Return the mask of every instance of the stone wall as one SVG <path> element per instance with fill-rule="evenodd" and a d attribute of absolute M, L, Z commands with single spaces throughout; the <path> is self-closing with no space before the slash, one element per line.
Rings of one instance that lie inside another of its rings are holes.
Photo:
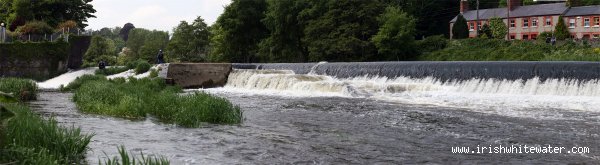
<path fill-rule="evenodd" d="M 14 77 L 29 78 L 37 80 L 44 80 L 61 74 L 67 71 L 66 65 L 67 61 L 69 44 L 65 42 L 51 42 L 29 43 L 24 43 L 14 42 L 16 43 L 4 44 L 0 44 L 0 77 Z"/>
<path fill-rule="evenodd" d="M 232 69 L 232 65 L 223 63 L 173 63 L 168 65 L 167 76 L 166 78 L 171 81 L 175 84 L 180 86 L 184 88 L 206 88 L 219 87 L 223 86 L 227 83 L 227 79 Z"/>

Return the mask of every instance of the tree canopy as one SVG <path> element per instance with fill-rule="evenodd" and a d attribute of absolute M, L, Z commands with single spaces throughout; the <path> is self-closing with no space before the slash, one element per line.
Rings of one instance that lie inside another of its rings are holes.
<path fill-rule="evenodd" d="M 167 48 L 168 52 L 180 61 L 191 62 L 201 62 L 206 60 L 206 55 L 208 50 L 209 42 L 209 30 L 207 25 L 199 15 L 192 24 L 188 24 L 186 21 L 182 21 L 177 27 L 173 29 L 173 36 L 170 41 Z"/>
<path fill-rule="evenodd" d="M 10 30 L 14 31 L 19 26 L 23 25 L 27 22 L 36 20 L 45 22 L 54 28 L 61 23 L 70 20 L 75 21 L 80 28 L 84 28 L 87 27 L 87 19 L 96 17 L 93 15 L 96 11 L 90 3 L 92 0 L 62 1 L 52 0 L 0 0 L 0 17 L 5 22 L 10 23 Z"/>

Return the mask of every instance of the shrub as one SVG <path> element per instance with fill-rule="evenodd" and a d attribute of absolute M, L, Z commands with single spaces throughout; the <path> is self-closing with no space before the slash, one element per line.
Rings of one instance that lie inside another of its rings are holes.
<path fill-rule="evenodd" d="M 149 77 L 152 78 L 158 77 L 158 71 L 155 69 L 151 69 L 150 72 Z"/>
<path fill-rule="evenodd" d="M 108 67 L 104 69 L 99 69 L 95 71 L 95 74 L 98 75 L 103 75 L 107 76 L 116 74 L 124 72 L 128 70 L 130 70 L 126 67 Z"/>
<path fill-rule="evenodd" d="M 28 107 L 19 105 L 10 104 L 6 107 L 17 115 L 6 122 L 6 125 L 0 133 L 5 140 L 1 141 L 0 158 L 0 163 L 5 162 L 5 163 L 17 161 L 20 164 L 79 164 L 83 162 L 90 141 L 93 135 L 82 134 L 80 128 L 67 128 L 59 126 L 56 120 L 52 118 L 46 121 L 36 114 L 32 113 Z"/>
<path fill-rule="evenodd" d="M 33 21 L 29 22 L 24 25 L 17 28 L 17 31 L 24 35 L 33 34 L 43 35 L 44 34 L 49 34 L 53 33 L 53 28 L 46 23 L 41 21 Z"/>
<path fill-rule="evenodd" d="M 66 21 L 61 23 L 57 25 L 56 30 L 57 31 L 62 31 L 64 29 L 66 32 L 69 29 L 76 29 L 78 27 L 77 22 L 76 22 L 72 20 L 68 20 Z"/>
<path fill-rule="evenodd" d="M 468 38 L 469 36 L 469 31 L 466 19 L 461 15 L 463 14 L 459 14 L 452 28 L 452 38 L 455 39 L 461 39 Z"/>
<path fill-rule="evenodd" d="M 135 68 L 135 73 L 138 74 L 144 73 L 148 71 L 152 66 L 151 64 L 146 61 L 142 61 L 138 63 L 137 64 Z"/>
<path fill-rule="evenodd" d="M 107 79 L 103 76 L 99 75 L 84 75 L 82 76 L 77 78 L 61 90 L 65 91 L 74 90 L 79 88 L 83 84 L 86 82 L 102 80 L 106 80 Z"/>
<path fill-rule="evenodd" d="M 425 39 L 417 41 L 417 47 L 420 52 L 430 52 L 440 50 L 445 48 L 448 42 L 448 40 L 442 35 L 436 35 L 438 36 L 434 36 L 426 37 Z"/>
<path fill-rule="evenodd" d="M 21 101 L 24 101 L 35 100 L 37 95 L 38 89 L 37 85 L 34 81 L 26 79 L 12 78 L 0 78 L 0 91 L 8 93 L 11 93 Z"/>

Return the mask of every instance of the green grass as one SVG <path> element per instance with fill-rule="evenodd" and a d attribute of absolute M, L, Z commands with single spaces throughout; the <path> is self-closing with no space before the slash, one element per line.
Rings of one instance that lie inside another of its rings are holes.
<path fill-rule="evenodd" d="M 222 98 L 203 93 L 185 94 L 181 94 L 181 89 L 176 87 L 166 85 L 164 80 L 147 78 L 141 79 L 130 78 L 127 82 L 123 79 L 107 80 L 102 79 L 93 81 L 84 82 L 82 86 L 76 89 L 73 99 L 81 112 L 99 114 L 136 120 L 143 119 L 150 115 L 154 116 L 162 122 L 172 124 L 176 124 L 183 127 L 197 127 L 204 123 L 229 124 L 237 124 L 242 122 L 242 113 L 239 107 L 235 106 L 227 100 Z"/>
<path fill-rule="evenodd" d="M 108 67 L 104 69 L 99 69 L 95 71 L 95 74 L 98 75 L 105 75 L 107 76 L 116 74 L 124 72 L 130 69 L 126 67 Z"/>
<path fill-rule="evenodd" d="M 553 46 L 544 42 L 536 41 L 510 41 L 490 39 L 474 38 L 472 39 L 450 40 L 444 49 L 424 53 L 419 60 L 436 61 L 600 61 L 600 49 L 595 49 L 584 43 L 576 43 L 568 41 Z"/>
<path fill-rule="evenodd" d="M 118 146 L 119 157 L 117 157 L 109 158 L 104 161 L 99 161 L 100 163 L 98 164 L 111 165 L 168 165 L 170 164 L 169 160 L 161 156 L 145 156 L 141 151 L 140 153 L 140 157 L 133 157 L 128 153 L 127 152 L 124 146 L 120 146 L 119 148 Z"/>
<path fill-rule="evenodd" d="M 80 164 L 84 162 L 85 156 L 90 140 L 93 135 L 82 134 L 80 128 L 72 128 L 62 127 L 58 125 L 57 121 L 52 118 L 45 120 L 39 116 L 31 112 L 28 107 L 14 104 L 9 104 L 5 106 L 16 115 L 2 122 L 2 127 L 0 131 L 1 138 L 0 145 L 0 163 L 33 164 Z"/>
<path fill-rule="evenodd" d="M 37 84 L 33 81 L 28 79 L 12 78 L 0 78 L 0 90 L 1 92 L 10 93 L 21 101 L 25 101 L 34 100 L 37 98 L 38 89 Z"/>
<path fill-rule="evenodd" d="M 66 86 L 61 88 L 61 91 L 70 91 L 76 89 L 78 89 L 83 83 L 91 81 L 102 80 L 106 80 L 106 77 L 101 75 L 84 75 L 79 77 L 78 77 L 73 81 Z"/>

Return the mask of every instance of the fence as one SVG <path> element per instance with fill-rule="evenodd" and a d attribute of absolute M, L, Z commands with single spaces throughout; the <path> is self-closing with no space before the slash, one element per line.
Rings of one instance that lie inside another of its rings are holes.
<path fill-rule="evenodd" d="M 36 34 L 16 35 L 12 35 L 8 33 L 7 33 L 5 29 L 0 29 L 0 43 L 10 43 L 18 41 L 21 42 L 55 42 L 61 40 L 61 39 L 68 42 L 70 34 L 78 35 L 91 36 L 91 32 L 82 31 L 78 29 L 64 30 L 60 32 L 57 32 L 49 34 Z"/>

